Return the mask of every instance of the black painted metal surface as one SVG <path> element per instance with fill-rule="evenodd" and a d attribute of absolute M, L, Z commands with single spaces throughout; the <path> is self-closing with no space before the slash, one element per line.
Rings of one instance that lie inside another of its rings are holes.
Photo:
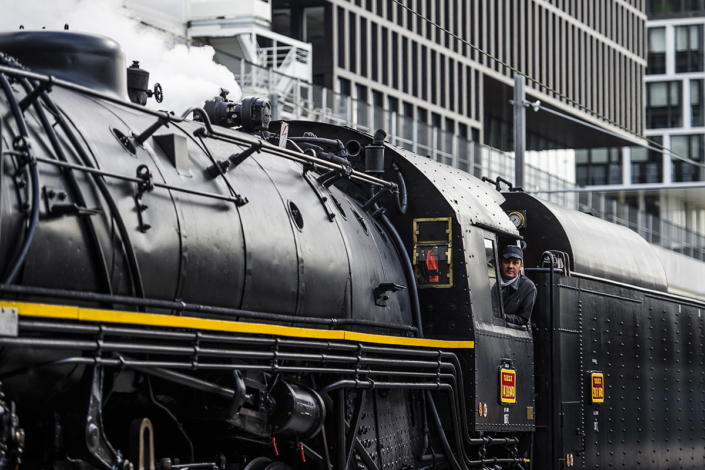
<path fill-rule="evenodd" d="M 502 207 L 507 212 L 522 210 L 527 211 L 526 224 L 519 232 L 526 239 L 525 266 L 534 267 L 539 265 L 542 252 L 548 250 L 558 250 L 569 254 L 571 270 L 591 275 L 665 292 L 668 284 L 663 266 L 651 247 L 642 237 L 625 227 L 539 199 L 524 193 L 504 193 L 507 200 Z"/>
<path fill-rule="evenodd" d="M 703 336 L 705 304 L 673 298 L 654 291 L 647 291 L 602 280 L 566 276 L 558 271 L 553 281 L 554 311 L 550 313 L 550 276 L 545 269 L 528 272 L 540 290 L 534 316 L 536 345 L 537 440 L 552 445 L 535 447 L 534 457 L 537 468 L 564 468 L 567 455 L 574 456 L 576 464 L 588 468 L 607 468 L 611 467 L 655 469 L 674 468 L 702 468 L 705 462 L 705 415 L 703 405 L 704 367 Z M 604 403 L 593 403 L 590 376 L 594 372 L 604 373 Z"/>
<path fill-rule="evenodd" d="M 215 334 L 141 326 L 120 327 L 58 320 L 22 320 L 20 338 L 1 338 L 4 391 L 21 398 L 20 415 L 52 440 L 55 433 L 92 437 L 91 421 L 103 420 L 98 406 L 87 422 L 82 397 L 72 394 L 86 365 L 106 375 L 105 384 L 92 382 L 106 402 L 108 436 L 125 449 L 124 427 L 131 415 L 142 417 L 165 403 L 180 417 L 171 421 L 160 410 L 172 457 L 186 454 L 173 422 L 184 422 L 196 444 L 196 453 L 209 469 L 227 469 L 218 452 L 236 456 L 238 469 L 255 457 L 288 468 L 430 468 L 447 465 L 461 469 L 522 464 L 526 468 L 702 468 L 705 464 L 705 410 L 703 406 L 703 303 L 667 295 L 663 270 L 647 244 L 629 230 L 517 193 L 502 194 L 468 174 L 385 144 L 380 177 L 408 189 L 405 199 L 387 191 L 372 202 L 364 155 L 334 156 L 360 173 L 339 175 L 328 188 L 319 177 L 331 168 L 317 169 L 299 153 L 286 154 L 260 137 L 191 122 L 154 115 L 149 111 L 57 87 L 49 94 L 69 124 L 57 127 L 57 139 L 69 165 L 55 165 L 48 129 L 30 105 L 25 113 L 42 184 L 40 219 L 16 286 L 2 286 L 2 295 L 119 309 L 226 318 L 294 326 L 345 329 L 397 336 L 423 334 L 427 338 L 474 341 L 475 348 L 454 352 L 273 336 Z M 486 246 L 515 243 L 521 235 L 527 240 L 526 266 L 538 266 L 546 249 L 567 252 L 571 270 L 527 269 L 539 290 L 530 328 L 511 328 L 493 312 Z M 12 151 L 16 128 L 3 100 L 2 145 L 0 271 L 6 271 L 25 239 L 31 189 L 22 152 Z M 413 283 L 402 267 L 414 255 L 415 221 L 440 218 L 441 234 L 449 227 L 448 261 L 452 260 L 452 284 L 418 289 L 420 312 L 415 307 Z M 353 130 L 320 123 L 291 122 L 289 135 L 318 143 L 355 149 L 372 144 L 372 137 Z M 592 403 L 590 373 L 604 373 L 604 403 Z M 526 210 L 527 226 L 517 232 L 506 217 L 507 210 Z M 203 390 L 227 390 L 223 400 L 238 395 L 237 404 L 214 401 Z M 503 390 L 500 370 L 517 373 L 513 387 Z M 56 416 L 46 390 L 65 401 Z M 215 161 L 238 161 L 224 176 Z M 42 455 L 44 443 L 35 440 L 28 455 Z M 299 426 L 287 426 L 291 418 L 282 407 L 299 414 Z M 147 129 L 157 129 L 155 137 L 135 138 Z M 108 267 L 108 284 L 99 276 L 101 267 Z M 372 215 L 384 207 L 388 221 Z M 80 171 L 89 163 L 101 173 Z M 17 101 L 27 94 L 15 85 Z M 82 445 L 79 458 L 91 460 Z M 375 188 L 393 188 L 377 180 Z M 402 240 L 395 247 L 394 230 Z"/>
<path fill-rule="evenodd" d="M 17 31 L 0 33 L 0 51 L 12 56 L 24 66 L 36 72 L 43 73 L 97 90 L 128 101 L 127 89 L 126 62 L 124 53 L 117 42 L 104 36 L 69 32 L 21 30 Z"/>
<path fill-rule="evenodd" d="M 384 230 L 357 204 L 335 187 L 327 188 L 304 176 L 301 165 L 263 152 L 248 159 L 224 177 L 250 202 L 242 206 L 198 196 L 158 189 L 144 193 L 137 202 L 138 189 L 136 183 L 104 178 L 130 233 L 147 297 L 291 315 L 346 319 L 357 318 L 412 324 L 407 291 L 392 293 L 386 307 L 375 306 L 374 289 L 382 282 L 406 284 L 399 260 Z M 132 176 L 141 163 L 150 168 L 155 181 L 205 192 L 226 195 L 230 193 L 223 177 L 211 178 L 206 171 L 213 159 L 224 160 L 238 148 L 228 143 L 195 139 L 192 134 L 199 124 L 184 123 L 168 131 L 186 137 L 191 174 L 181 174 L 159 145 L 150 139 L 133 154 L 123 148 L 112 132 L 117 129 L 124 135 L 138 134 L 155 120 L 110 104 L 95 107 L 90 99 L 58 89 L 51 96 L 69 118 L 101 170 Z M 94 291 L 96 275 L 90 259 L 96 254 L 86 251 L 83 230 L 77 217 L 52 217 L 42 203 L 40 226 L 26 262 L 22 282 L 31 286 Z M 132 295 L 131 277 L 122 254 L 120 239 L 115 235 L 110 211 L 86 174 L 74 171 L 85 193 L 88 206 L 103 211 L 92 217 L 109 264 L 114 294 Z M 6 172 L 3 203 L 14 202 L 2 227 L 4 240 L 11 240 L 21 231 L 16 218 L 18 191 Z M 43 186 L 65 190 L 67 186 L 59 168 L 40 162 Z M 35 125 L 29 127 L 39 142 L 43 142 L 42 129 Z M 331 195 L 341 203 L 345 218 L 332 203 Z M 300 212 L 301 228 L 292 215 L 292 206 Z M 47 149 L 37 146 L 38 156 L 51 156 Z M 13 164 L 11 157 L 5 157 L 7 167 Z M 66 155 L 74 154 L 66 143 Z M 150 227 L 144 231 L 138 230 L 144 223 Z"/>

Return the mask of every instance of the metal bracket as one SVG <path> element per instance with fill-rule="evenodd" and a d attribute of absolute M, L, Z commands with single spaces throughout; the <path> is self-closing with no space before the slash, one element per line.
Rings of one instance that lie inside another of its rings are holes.
<path fill-rule="evenodd" d="M 138 191 L 135 197 L 136 206 L 141 233 L 146 233 L 152 226 L 144 222 L 144 213 L 148 207 L 147 205 L 143 204 L 142 199 L 145 193 L 154 191 L 153 176 L 148 166 L 143 164 L 137 167 L 136 174 L 142 181 L 138 185 Z"/>
<path fill-rule="evenodd" d="M 85 412 L 83 443 L 82 449 L 88 452 L 91 458 L 90 464 L 95 467 L 113 470 L 132 470 L 132 465 L 122 457 L 120 453 L 115 451 L 106 438 L 103 429 L 102 417 L 103 379 L 103 367 L 94 366 L 86 369 L 83 379 L 84 392 L 88 395 L 88 406 Z M 80 441 L 80 436 L 75 436 Z"/>
<path fill-rule="evenodd" d="M 542 105 L 540 100 L 533 102 L 527 100 L 523 100 L 522 103 L 523 107 L 528 108 L 530 107 L 533 108 L 534 112 L 538 112 L 541 109 Z M 510 105 L 511 104 L 513 105 L 517 102 L 514 100 L 509 100 Z"/>
<path fill-rule="evenodd" d="M 163 126 L 169 127 L 170 117 L 166 112 L 165 115 L 160 117 L 157 121 L 150 126 L 144 131 L 138 135 L 133 134 L 133 138 L 138 145 L 142 146 L 147 139 Z"/>
<path fill-rule="evenodd" d="M 401 285 L 394 283 L 380 283 L 377 288 L 374 289 L 375 303 L 378 306 L 382 307 L 386 307 L 389 299 L 390 298 L 387 292 L 395 292 L 400 291 L 406 289 L 406 286 Z"/>
<path fill-rule="evenodd" d="M 509 191 L 511 192 L 524 191 L 520 188 L 514 188 L 511 182 L 499 176 L 494 181 L 486 176 L 482 176 L 482 182 L 488 182 L 494 186 L 499 193 L 501 190 L 501 183 L 505 183 L 508 187 Z"/>
<path fill-rule="evenodd" d="M 308 175 L 307 171 L 308 170 L 304 169 L 303 177 L 316 195 L 324 209 L 329 220 L 329 222 L 333 222 L 337 214 L 327 206 L 328 198 L 321 193 L 313 182 Z"/>
<path fill-rule="evenodd" d="M 18 311 L 16 308 L 4 307 L 0 307 L 0 336 L 18 337 Z"/>
<path fill-rule="evenodd" d="M 154 431 L 151 421 L 147 418 L 140 419 L 142 420 L 137 419 L 132 422 L 130 426 L 129 441 L 129 447 L 130 451 L 129 456 L 134 462 L 137 462 L 136 470 L 155 470 L 154 441 Z"/>
<path fill-rule="evenodd" d="M 246 399 L 246 387 L 245 382 L 240 372 L 236 370 L 233 373 L 235 385 L 234 390 L 235 393 L 232 401 L 231 406 L 229 411 L 230 419 L 234 419 L 240 411 L 242 406 Z"/>
<path fill-rule="evenodd" d="M 26 96 L 20 101 L 19 106 L 22 112 L 25 112 L 36 100 L 39 96 L 45 92 L 51 92 L 51 89 L 54 83 L 54 77 L 50 75 L 48 80 L 39 84 L 31 93 Z"/>
<path fill-rule="evenodd" d="M 13 141 L 13 150 L 12 155 L 15 157 L 16 171 L 13 177 L 18 196 L 19 206 L 22 211 L 26 213 L 30 208 L 29 183 L 26 177 L 27 173 L 25 170 L 27 164 L 31 163 L 32 158 L 29 151 L 30 145 L 23 136 L 16 136 Z"/>
<path fill-rule="evenodd" d="M 344 449 L 340 449 L 346 451 L 347 455 L 345 468 L 351 468 L 351 463 L 356 441 L 360 427 L 363 407 L 367 393 L 367 389 L 357 390 L 357 394 L 355 406 L 346 438 L 346 446 L 348 442 L 351 447 Z"/>
<path fill-rule="evenodd" d="M 327 188 L 329 187 L 338 181 L 345 178 L 349 178 L 353 171 L 352 167 L 345 167 L 344 169 L 338 170 L 332 170 L 319 177 L 317 180 L 318 182 L 323 184 L 323 186 Z"/>
<path fill-rule="evenodd" d="M 94 209 L 89 209 L 78 205 L 78 204 L 69 202 L 67 193 L 63 190 L 44 186 L 43 190 L 47 205 L 48 215 L 60 217 L 66 215 L 90 216 L 102 213 L 102 210 L 98 208 Z"/>
<path fill-rule="evenodd" d="M 235 168 L 256 152 L 260 153 L 263 145 L 262 141 L 258 141 L 243 151 L 239 153 L 231 155 L 227 160 L 220 161 L 216 161 L 215 164 L 207 168 L 207 173 L 213 178 L 223 174 L 230 170 Z"/>
<path fill-rule="evenodd" d="M 392 189 L 387 187 L 383 188 L 378 191 L 362 206 L 362 210 L 366 212 L 370 210 L 379 199 L 387 192 L 398 192 L 397 185 L 393 185 Z"/>

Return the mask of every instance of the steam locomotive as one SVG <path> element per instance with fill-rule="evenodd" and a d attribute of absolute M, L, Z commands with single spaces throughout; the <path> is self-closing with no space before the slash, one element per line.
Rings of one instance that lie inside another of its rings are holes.
<path fill-rule="evenodd" d="M 648 244 L 630 230 L 535 198 L 515 188 L 504 192 L 466 173 L 385 143 L 382 130 L 371 136 L 349 128 L 314 122 L 271 122 L 268 102 L 253 97 L 233 104 L 224 94 L 179 116 L 142 107 L 162 90 L 149 90 L 147 72 L 128 66 L 118 44 L 106 38 L 75 33 L 21 31 L 0 34 L 0 347 L 0 470 L 34 469 L 133 470 L 441 469 L 686 468 L 705 468 L 705 380 L 702 301 L 668 294 L 665 272 Z M 530 325 L 516 326 L 503 321 L 498 275 L 498 249 L 525 243 L 526 273 L 539 289 Z"/>

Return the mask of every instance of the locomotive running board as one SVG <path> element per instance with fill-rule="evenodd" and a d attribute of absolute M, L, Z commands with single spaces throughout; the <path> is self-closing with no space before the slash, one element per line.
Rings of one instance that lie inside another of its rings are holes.
<path fill-rule="evenodd" d="M 126 324 L 157 327 L 195 329 L 233 333 L 246 333 L 262 335 L 294 337 L 302 337 L 312 339 L 339 340 L 413 347 L 441 348 L 446 350 L 459 349 L 474 349 L 474 341 L 453 341 L 389 336 L 340 330 L 328 330 L 223 320 L 205 319 L 193 317 L 86 308 L 73 306 L 5 301 L 0 301 L 0 308 L 16 308 L 20 319 L 24 317 L 34 317 L 86 322 Z"/>

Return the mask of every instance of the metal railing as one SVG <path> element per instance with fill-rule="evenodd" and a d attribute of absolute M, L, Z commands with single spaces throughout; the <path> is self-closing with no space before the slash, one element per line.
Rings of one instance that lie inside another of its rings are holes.
<path fill-rule="evenodd" d="M 500 176 L 511 181 L 514 179 L 514 153 L 500 151 L 431 125 L 335 92 L 329 89 L 252 64 L 241 59 L 237 78 L 245 93 L 269 97 L 273 107 L 273 118 L 278 119 L 303 119 L 347 126 L 369 133 L 381 128 L 387 132 L 389 143 L 468 172 L 478 177 L 485 176 L 493 178 Z M 550 191 L 578 189 L 578 184 L 527 163 L 525 170 L 525 190 L 545 200 L 584 212 L 631 229 L 653 244 L 701 260 L 705 261 L 705 236 L 681 226 L 605 197 L 599 193 L 571 192 L 550 193 Z M 525 160 L 532 161 L 531 155 L 542 153 L 528 151 Z M 289 83 L 284 93 L 277 84 Z"/>

